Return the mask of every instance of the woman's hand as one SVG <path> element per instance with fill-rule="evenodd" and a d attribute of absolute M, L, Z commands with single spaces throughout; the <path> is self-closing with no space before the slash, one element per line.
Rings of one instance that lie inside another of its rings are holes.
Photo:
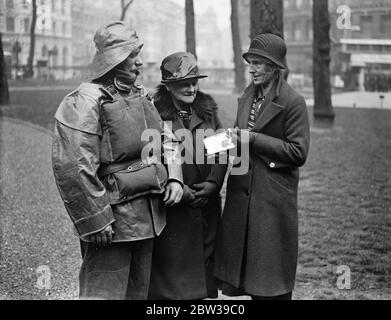
<path fill-rule="evenodd" d="M 192 202 L 197 198 L 194 195 L 195 192 L 197 192 L 189 187 L 190 186 L 184 185 L 183 192 L 183 196 L 181 202 L 186 203 Z"/>
<path fill-rule="evenodd" d="M 165 206 L 169 207 L 173 206 L 181 201 L 183 194 L 183 189 L 180 183 L 179 183 L 175 181 L 172 181 L 167 184 L 165 192 L 165 196 L 163 200 Z"/>
<path fill-rule="evenodd" d="M 205 182 L 198 184 L 194 184 L 193 187 L 196 191 L 193 195 L 197 198 L 209 198 L 218 192 L 218 186 L 217 184 L 213 182 L 205 181 Z"/>

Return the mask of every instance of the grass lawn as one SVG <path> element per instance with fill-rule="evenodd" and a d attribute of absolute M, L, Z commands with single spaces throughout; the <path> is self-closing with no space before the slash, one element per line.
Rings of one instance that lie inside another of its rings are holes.
<path fill-rule="evenodd" d="M 310 155 L 307 164 L 302 168 L 299 195 L 300 237 L 299 263 L 296 290 L 293 298 L 300 299 L 391 299 L 391 293 L 391 127 L 391 111 L 371 109 L 350 109 L 338 108 L 336 112 L 336 120 L 332 126 L 312 122 Z M 12 92 L 12 106 L 0 107 L 0 115 L 22 119 L 50 129 L 53 127 L 53 115 L 61 98 L 68 92 L 57 90 L 41 92 Z M 236 97 L 219 95 L 215 97 L 219 104 L 221 118 L 225 126 L 232 125 L 236 110 Z M 351 290 L 341 290 L 337 289 L 337 266 L 347 265 L 351 271 Z"/>

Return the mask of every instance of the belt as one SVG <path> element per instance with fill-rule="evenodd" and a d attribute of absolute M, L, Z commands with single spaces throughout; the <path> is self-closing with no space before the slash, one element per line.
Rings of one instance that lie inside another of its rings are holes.
<path fill-rule="evenodd" d="M 99 167 L 98 174 L 99 177 L 103 177 L 117 172 L 122 170 L 126 170 L 129 172 L 134 172 L 157 163 L 156 159 L 152 158 L 147 158 L 147 160 L 146 161 L 138 160 L 129 162 L 129 161 L 125 162 L 121 162 L 108 165 L 104 165 Z"/>

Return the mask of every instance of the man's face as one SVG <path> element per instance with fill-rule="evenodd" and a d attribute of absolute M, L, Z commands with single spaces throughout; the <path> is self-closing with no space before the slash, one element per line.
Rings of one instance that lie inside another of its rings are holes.
<path fill-rule="evenodd" d="M 181 104 L 192 104 L 194 101 L 196 97 L 199 88 L 198 83 L 198 79 L 186 79 L 188 80 L 184 80 L 172 83 L 167 84 L 167 90 L 169 91 L 173 98 L 174 98 Z"/>
<path fill-rule="evenodd" d="M 132 52 L 125 61 L 124 61 L 122 66 L 124 71 L 129 72 L 130 75 L 134 83 L 140 73 L 140 69 L 143 64 L 140 54 L 141 48 L 139 48 L 132 51 Z"/>
<path fill-rule="evenodd" d="M 250 67 L 250 74 L 252 75 L 254 84 L 259 85 L 265 86 L 269 84 L 272 80 L 275 74 L 276 69 L 273 63 L 269 60 L 259 56 L 255 55 L 250 55 L 247 57 L 247 61 Z"/>

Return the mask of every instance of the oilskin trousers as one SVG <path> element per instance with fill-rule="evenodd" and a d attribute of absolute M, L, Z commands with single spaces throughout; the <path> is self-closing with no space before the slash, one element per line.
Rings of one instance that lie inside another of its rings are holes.
<path fill-rule="evenodd" d="M 153 243 L 153 239 L 146 239 L 137 241 L 112 243 L 109 247 L 103 248 L 104 247 L 97 248 L 95 244 L 81 241 L 81 250 L 83 261 L 79 276 L 79 298 L 85 300 L 146 300 L 148 294 L 150 275 Z"/>

